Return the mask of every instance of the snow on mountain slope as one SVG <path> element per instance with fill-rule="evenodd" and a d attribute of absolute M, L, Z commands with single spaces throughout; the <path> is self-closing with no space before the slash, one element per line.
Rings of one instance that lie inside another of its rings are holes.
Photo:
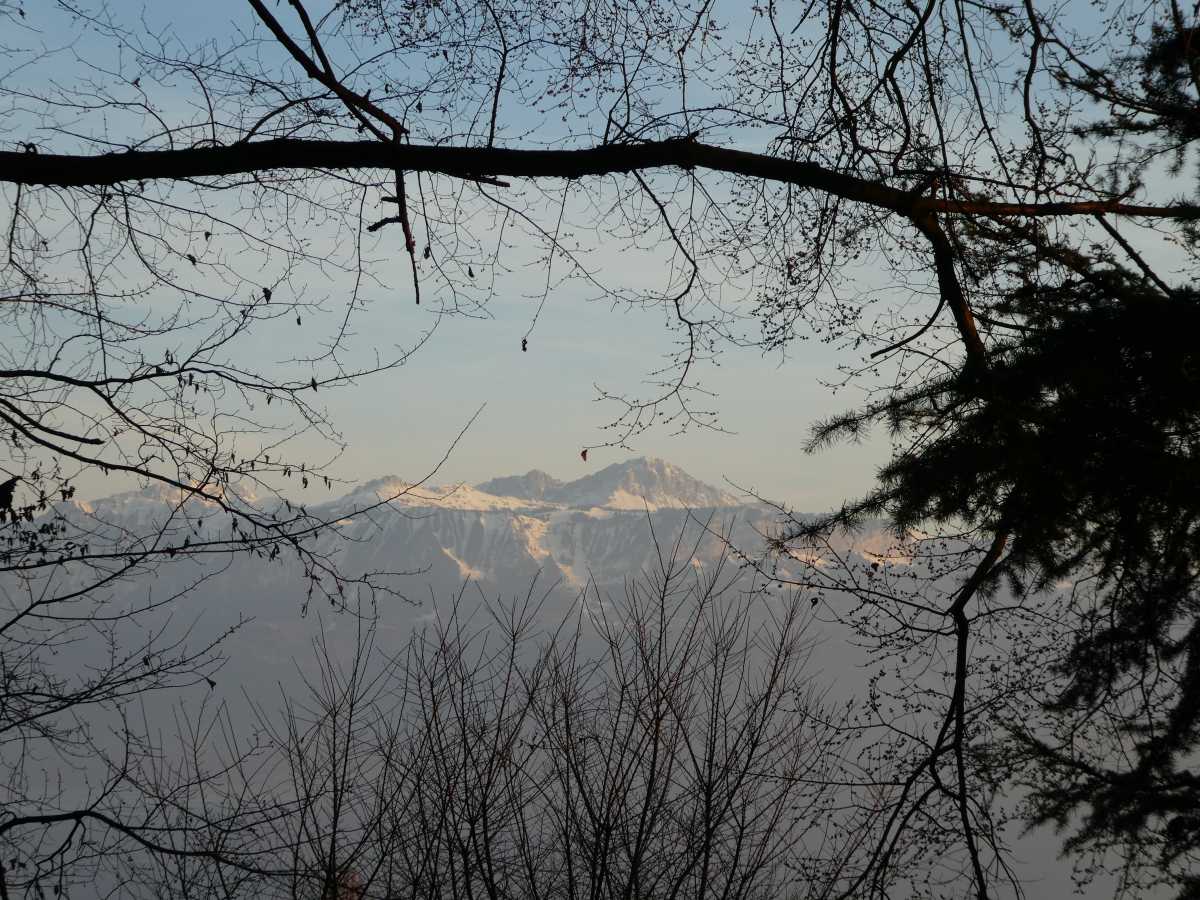
<path fill-rule="evenodd" d="M 464 484 L 438 485 L 415 485 L 395 477 L 387 477 L 367 482 L 334 502 L 348 512 L 376 505 L 382 500 L 397 508 L 427 508 L 465 510 L 548 511 L 556 508 L 624 510 L 643 512 L 647 510 L 731 508 L 745 505 L 740 498 L 699 481 L 678 467 L 659 459 L 640 458 L 629 462 L 614 464 L 594 474 L 565 483 L 535 468 L 524 475 L 503 476 L 472 486 Z"/>
<path fill-rule="evenodd" d="M 354 542 L 345 559 L 365 568 L 394 566 L 402 560 L 404 570 L 424 569 L 433 581 L 470 579 L 495 588 L 513 590 L 538 572 L 575 590 L 592 580 L 617 582 L 648 564 L 656 551 L 652 535 L 669 541 L 688 523 L 688 510 L 695 510 L 702 522 L 714 510 L 723 510 L 727 518 L 762 518 L 766 511 L 741 504 L 737 497 L 700 482 L 679 468 L 659 459 L 639 459 L 607 467 L 597 473 L 566 484 L 539 470 L 493 479 L 476 486 L 414 486 L 393 477 L 369 482 L 344 497 L 320 508 L 360 509 L 386 499 L 388 506 L 368 518 L 348 524 L 342 534 Z M 720 545 L 712 539 L 713 557 Z"/>
<path fill-rule="evenodd" d="M 498 495 L 479 488 L 463 484 L 437 485 L 415 485 L 395 477 L 387 477 L 366 483 L 340 499 L 336 502 L 348 511 L 375 505 L 383 500 L 397 507 L 473 510 L 518 510 L 548 506 L 543 501 L 517 496 Z"/>

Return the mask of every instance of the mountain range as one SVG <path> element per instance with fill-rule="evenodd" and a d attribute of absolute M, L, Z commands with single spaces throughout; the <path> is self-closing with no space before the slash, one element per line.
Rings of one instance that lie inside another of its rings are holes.
<path fill-rule="evenodd" d="M 339 567 L 351 573 L 374 570 L 412 573 L 398 578 L 390 585 L 413 601 L 456 594 L 467 580 L 488 596 L 524 593 L 532 579 L 573 595 L 588 583 L 613 587 L 655 562 L 661 546 L 672 544 L 684 532 L 696 565 L 704 565 L 721 556 L 726 538 L 737 549 L 754 553 L 778 526 L 779 510 L 752 497 L 736 495 L 704 483 L 662 459 L 638 458 L 565 483 L 540 470 L 490 479 L 477 485 L 416 485 L 392 476 L 365 482 L 340 497 L 308 504 L 307 511 L 338 524 L 320 539 L 324 550 L 337 556 Z M 59 504 L 57 510 L 93 532 L 112 528 L 123 535 L 164 532 L 169 540 L 214 538 L 230 519 L 194 496 L 181 504 L 178 492 L 154 487 L 84 503 Z M 269 594 L 274 602 L 299 590 L 292 573 L 252 558 L 237 557 L 216 582 L 237 581 L 235 595 L 245 598 L 248 614 L 262 608 L 252 597 Z M 892 539 L 883 532 L 868 532 L 853 539 L 857 552 L 885 552 Z M 157 575 L 169 580 L 171 565 Z"/>
<path fill-rule="evenodd" d="M 698 570 L 711 569 L 730 546 L 754 554 L 778 524 L 778 509 L 704 484 L 670 462 L 644 458 L 616 464 L 567 483 L 538 470 L 495 478 L 476 485 L 414 485 L 394 476 L 366 482 L 337 498 L 307 504 L 307 511 L 337 524 L 312 545 L 350 575 L 371 571 L 396 573 L 383 580 L 391 593 L 345 597 L 346 606 L 368 601 L 383 630 L 395 630 L 396 640 L 464 590 L 485 603 L 537 594 L 549 619 L 561 618 L 587 587 L 596 598 L 623 593 L 627 579 L 659 568 L 659 559 L 678 543 L 683 559 Z M 216 554 L 166 562 L 141 579 L 116 582 L 108 594 L 121 604 L 154 595 L 180 597 L 169 606 L 175 615 L 182 609 L 218 630 L 239 619 L 249 619 L 237 642 L 255 655 L 244 676 L 262 680 L 265 665 L 286 666 L 305 650 L 315 631 L 308 585 L 299 566 L 284 557 L 271 561 L 244 554 Z M 83 503 L 57 504 L 57 511 L 91 534 L 160 535 L 167 544 L 196 543 L 230 536 L 230 517 L 208 502 L 156 487 Z M 892 541 L 883 531 L 854 537 L 856 552 L 883 552 Z M 72 579 L 71 563 L 56 574 L 60 588 Z M 339 627 L 327 608 L 314 610 L 328 621 L 320 628 Z"/>
<path fill-rule="evenodd" d="M 673 508 L 691 509 L 733 507 L 746 504 L 744 499 L 700 482 L 678 467 L 661 459 L 641 458 L 629 462 L 613 464 L 594 474 L 564 484 L 541 470 L 532 470 L 524 475 L 496 478 L 478 485 L 478 490 L 491 494 L 576 508 L 600 508 L 630 510 Z"/>

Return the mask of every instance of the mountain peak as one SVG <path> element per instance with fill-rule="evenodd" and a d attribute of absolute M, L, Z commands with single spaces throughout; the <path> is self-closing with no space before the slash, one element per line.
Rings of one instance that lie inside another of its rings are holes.
<path fill-rule="evenodd" d="M 572 506 L 596 506 L 616 509 L 697 508 L 735 506 L 741 502 L 738 498 L 698 480 L 679 467 L 659 458 L 642 457 L 610 465 L 595 473 L 564 485 L 557 500 Z"/>
<path fill-rule="evenodd" d="M 734 506 L 741 504 L 739 498 L 699 481 L 677 466 L 659 458 L 641 457 L 612 464 L 593 474 L 565 483 L 540 470 L 532 470 L 524 475 L 499 477 L 478 485 L 476 489 L 495 495 L 581 508 L 600 508 L 633 510 L 667 508 L 700 508 Z"/>
<path fill-rule="evenodd" d="M 548 494 L 562 487 L 563 483 L 541 470 L 533 469 L 523 475 L 517 475 L 494 478 L 476 486 L 478 490 L 495 495 L 513 497 L 520 499 L 540 501 L 548 499 Z"/>

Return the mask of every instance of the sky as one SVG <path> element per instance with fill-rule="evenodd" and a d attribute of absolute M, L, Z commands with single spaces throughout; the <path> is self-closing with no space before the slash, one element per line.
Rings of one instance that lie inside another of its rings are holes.
<path fill-rule="evenodd" d="M 714 365 L 702 364 L 697 383 L 714 394 L 697 405 L 714 411 L 719 430 L 657 426 L 630 439 L 628 448 L 598 446 L 613 436 L 603 428 L 620 412 L 615 404 L 598 402 L 598 389 L 647 395 L 653 390 L 642 383 L 672 350 L 679 333 L 667 329 L 659 309 L 634 309 L 591 299 L 572 285 L 550 291 L 524 354 L 519 348 L 537 308 L 545 268 L 517 268 L 479 318 L 436 317 L 429 303 L 416 307 L 403 265 L 386 265 L 388 288 L 365 288 L 372 309 L 354 322 L 364 359 L 370 347 L 404 346 L 437 321 L 434 337 L 404 367 L 321 393 L 319 400 L 346 446 L 330 473 L 347 482 L 391 475 L 413 480 L 429 472 L 453 444 L 453 451 L 433 480 L 471 483 L 537 468 L 566 481 L 641 455 L 663 457 L 710 484 L 747 489 L 803 511 L 823 511 L 864 492 L 889 449 L 885 439 L 808 454 L 802 452 L 812 423 L 856 404 L 862 397 L 851 390 L 835 393 L 820 382 L 839 380 L 837 365 L 858 363 L 861 357 L 815 341 L 793 345 L 787 355 L 727 347 Z M 244 0 L 214 0 L 206 3 L 148 4 L 139 8 L 148 31 L 169 30 L 185 40 L 225 39 L 251 22 Z M 602 251 L 588 258 L 619 284 L 661 282 L 665 263 L 650 253 L 635 261 Z M 306 336 L 288 329 L 290 319 L 262 325 L 242 346 L 248 356 L 287 359 Z M 335 317 L 348 283 L 337 280 L 290 287 L 326 297 Z M 98 37 L 85 33 L 74 37 L 74 51 L 85 59 L 105 52 Z M 111 493 L 113 481 L 95 477 L 79 482 L 82 497 Z M 396 260 L 403 253 L 398 230 L 391 238 Z M 320 459 L 330 450 L 314 447 L 310 456 Z M 592 447 L 585 462 L 579 455 L 582 447 Z"/>
<path fill-rule="evenodd" d="M 697 404 L 713 411 L 720 430 L 659 425 L 628 440 L 629 448 L 600 446 L 614 435 L 604 428 L 619 412 L 617 405 L 597 401 L 599 389 L 648 396 L 645 375 L 660 367 L 679 335 L 666 327 L 660 310 L 615 306 L 570 284 L 552 290 L 539 313 L 539 293 L 545 281 L 544 266 L 514 267 L 481 317 L 437 317 L 431 305 L 414 305 L 399 234 L 394 230 L 381 245 L 386 286 L 363 288 L 372 308 L 354 320 L 360 357 L 367 360 L 372 349 L 409 345 L 436 322 L 434 337 L 402 368 L 322 392 L 319 400 L 346 446 L 329 471 L 342 481 L 353 482 L 391 475 L 415 480 L 433 469 L 452 444 L 454 449 L 433 480 L 472 483 L 538 468 L 566 481 L 640 455 L 663 457 L 710 484 L 747 489 L 802 511 L 821 512 L 864 493 L 891 450 L 886 435 L 871 435 L 860 445 L 839 445 L 812 455 L 802 452 L 813 423 L 861 403 L 861 387 L 835 391 L 827 385 L 840 380 L 839 365 L 860 365 L 863 353 L 816 341 L 795 343 L 786 355 L 726 346 L 714 365 L 701 364 L 697 383 L 714 394 Z M 205 3 L 126 4 L 144 20 L 147 32 L 173 33 L 186 42 L 223 41 L 251 26 L 251 12 L 244 0 L 211 0 Z M 617 285 L 665 285 L 666 257 L 647 252 L 635 260 L 603 249 L 587 258 Z M 262 325 L 243 344 L 242 352 L 256 360 L 301 355 L 307 334 L 289 330 L 288 319 Z M 294 292 L 327 297 L 332 321 L 344 303 L 346 280 L 288 285 Z M 82 58 L 105 53 L 98 37 L 85 33 L 72 38 Z M 113 483 L 97 477 L 78 486 L 86 497 L 110 492 Z M 883 289 L 881 269 L 856 275 L 864 291 Z M 329 457 L 331 448 L 299 441 L 298 450 L 313 460 Z M 538 321 L 525 353 L 519 348 L 536 312 Z M 591 447 L 586 462 L 579 457 L 582 447 Z"/>
<path fill-rule="evenodd" d="M 479 415 L 458 443 L 436 480 L 475 482 L 537 468 L 566 481 L 642 454 L 667 459 L 704 481 L 718 485 L 733 484 L 811 511 L 828 508 L 863 489 L 888 450 L 883 440 L 833 448 L 812 456 L 802 452 L 812 422 L 854 403 L 849 391 L 834 396 L 818 381 L 835 378 L 837 353 L 800 346 L 786 359 L 733 348 L 703 370 L 699 383 L 716 394 L 703 405 L 716 410 L 721 431 L 694 427 L 680 435 L 671 427 L 658 427 L 630 439 L 631 449 L 598 447 L 583 462 L 579 448 L 606 440 L 605 426 L 618 410 L 597 400 L 596 383 L 609 388 L 636 382 L 659 364 L 672 339 L 655 310 L 613 310 L 575 297 L 550 297 L 525 354 L 518 349 L 529 322 L 529 305 L 515 300 L 491 304 L 492 320 L 448 319 L 440 324 L 431 341 L 404 367 L 330 394 L 327 404 L 349 447 L 336 467 L 347 472 L 408 477 L 431 467 L 478 409 Z M 422 313 L 401 299 L 389 319 L 398 332 Z"/>

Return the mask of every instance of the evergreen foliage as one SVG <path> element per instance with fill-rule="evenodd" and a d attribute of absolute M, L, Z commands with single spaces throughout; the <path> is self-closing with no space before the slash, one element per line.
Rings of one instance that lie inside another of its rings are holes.
<path fill-rule="evenodd" d="M 1184 899 L 1200 897 L 1200 878 L 1189 869 L 1200 856 L 1200 472 L 1200 292 L 1192 284 L 1167 285 L 1135 254 L 1140 271 L 1097 249 L 1052 240 L 1036 228 L 1010 224 L 1011 231 L 989 224 L 971 235 L 990 243 L 988 263 L 1005 266 L 1006 289 L 979 307 L 991 333 L 985 365 L 966 364 L 817 427 L 810 449 L 858 435 L 884 421 L 904 449 L 882 468 L 875 491 L 802 533 L 811 537 L 830 527 L 856 527 L 869 517 L 886 517 L 901 536 L 935 524 L 968 533 L 1005 536 L 1005 554 L 995 565 L 978 569 L 984 591 L 1025 595 L 1073 587 L 1071 635 L 1052 668 L 1036 721 L 1010 716 L 1003 738 L 976 748 L 979 757 L 1030 788 L 1029 821 L 1069 830 L 1068 851 L 1120 852 L 1134 884 L 1170 883 Z M 1145 155 L 1174 154 L 1177 173 L 1200 134 L 1200 28 L 1157 26 L 1138 52 L 1073 83 L 1107 106 L 1109 118 L 1079 130 L 1079 134 L 1142 142 Z M 1196 231 L 1185 229 L 1181 239 L 1196 243 Z"/>

